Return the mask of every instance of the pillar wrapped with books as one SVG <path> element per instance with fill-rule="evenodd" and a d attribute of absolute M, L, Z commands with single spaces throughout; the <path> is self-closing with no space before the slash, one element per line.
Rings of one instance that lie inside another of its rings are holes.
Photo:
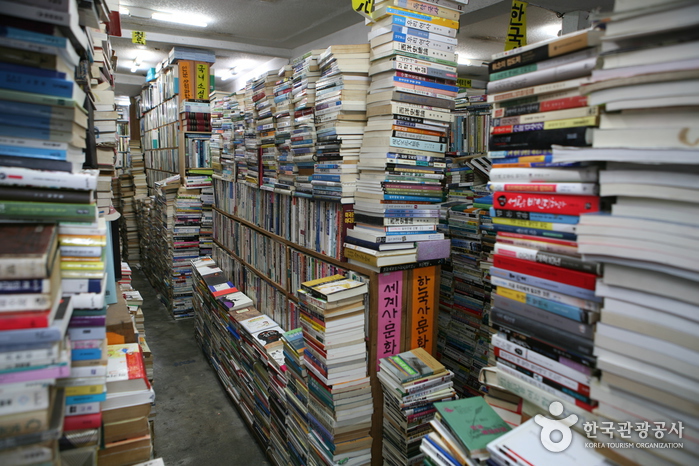
<path fill-rule="evenodd" d="M 372 438 L 370 434 L 373 407 L 370 380 L 367 374 L 367 351 L 365 337 L 365 296 L 368 290 L 367 284 L 338 275 L 327 277 L 303 283 L 298 293 L 305 346 L 304 353 L 305 366 L 308 372 L 308 413 L 310 454 L 317 463 L 330 465 L 339 463 L 368 464 L 371 460 Z"/>

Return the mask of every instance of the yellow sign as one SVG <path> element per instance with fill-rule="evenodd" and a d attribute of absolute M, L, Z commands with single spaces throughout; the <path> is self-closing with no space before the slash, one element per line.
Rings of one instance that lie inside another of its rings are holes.
<path fill-rule="evenodd" d="M 142 45 L 146 45 L 146 33 L 143 31 L 132 31 L 132 43 Z"/>
<path fill-rule="evenodd" d="M 196 62 L 196 84 L 195 91 L 196 99 L 203 100 L 208 100 L 209 98 L 210 85 L 209 70 L 209 63 Z"/>
<path fill-rule="evenodd" d="M 505 45 L 505 51 L 520 47 L 527 45 L 526 26 L 526 11 L 527 3 L 519 0 L 513 0 L 511 10 L 507 37 Z"/>
<path fill-rule="evenodd" d="M 472 81 L 471 79 L 463 78 L 457 78 L 457 86 L 460 88 L 471 88 L 472 86 Z"/>
<path fill-rule="evenodd" d="M 374 0 L 352 0 L 352 6 L 354 10 L 369 19 L 373 21 L 371 13 L 372 14 L 374 7 Z"/>

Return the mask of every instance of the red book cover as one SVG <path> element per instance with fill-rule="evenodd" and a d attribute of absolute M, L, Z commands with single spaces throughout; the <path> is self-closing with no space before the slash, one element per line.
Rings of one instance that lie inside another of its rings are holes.
<path fill-rule="evenodd" d="M 13 330 L 32 328 L 41 328 L 48 327 L 51 322 L 51 309 L 44 311 L 30 311 L 8 312 L 0 314 L 0 331 Z"/>
<path fill-rule="evenodd" d="M 141 390 L 151 388 L 148 381 L 140 345 L 136 343 L 130 343 L 119 345 L 108 345 L 107 350 L 108 357 L 107 366 L 107 388 L 108 392 L 118 393 L 120 392 Z"/>
<path fill-rule="evenodd" d="M 514 272 L 554 281 L 573 286 L 590 290 L 595 290 L 596 275 L 558 267 L 546 264 L 534 262 L 496 254 L 493 257 L 493 266 Z"/>
<path fill-rule="evenodd" d="M 530 212 L 540 212 L 567 215 L 579 215 L 583 213 L 598 212 L 600 207 L 599 197 L 588 195 L 577 195 L 551 194 L 507 192 L 500 191 L 493 194 L 493 204 L 495 208 L 500 208 L 508 210 L 514 210 Z"/>
<path fill-rule="evenodd" d="M 497 232 L 497 237 L 528 240 L 540 242 L 543 242 L 560 245 L 573 247 L 577 247 L 577 242 L 573 241 L 544 237 L 533 236 L 516 233 L 508 232 L 504 232 L 500 231 L 502 232 Z"/>
<path fill-rule="evenodd" d="M 74 416 L 66 416 L 64 419 L 64 431 L 69 431 L 87 429 L 95 429 L 101 427 L 102 417 L 102 412 L 94 413 Z"/>
<path fill-rule="evenodd" d="M 539 108 L 539 112 L 544 112 L 567 109 L 572 108 L 582 107 L 587 105 L 587 96 L 575 96 L 573 97 L 554 99 L 540 102 Z"/>

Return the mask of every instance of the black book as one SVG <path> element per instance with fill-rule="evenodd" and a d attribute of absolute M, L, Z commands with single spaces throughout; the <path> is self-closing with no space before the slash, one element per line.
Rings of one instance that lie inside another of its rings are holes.
<path fill-rule="evenodd" d="M 32 169 L 41 170 L 54 171 L 71 172 L 73 168 L 73 164 L 70 162 L 62 160 L 47 159 L 30 157 L 22 157 L 11 155 L 2 155 L 0 152 L 0 166 Z"/>
<path fill-rule="evenodd" d="M 490 150 L 549 149 L 553 146 L 551 145 L 576 146 L 585 146 L 591 144 L 591 138 L 592 132 L 589 127 L 574 127 L 570 128 L 564 128 L 524 132 L 496 135 L 492 135 L 490 139 Z"/>
<path fill-rule="evenodd" d="M 89 204 L 94 202 L 93 191 L 84 191 L 61 189 L 47 189 L 12 186 L 0 186 L 0 200 L 28 201 L 31 202 L 53 202 L 58 203 Z"/>

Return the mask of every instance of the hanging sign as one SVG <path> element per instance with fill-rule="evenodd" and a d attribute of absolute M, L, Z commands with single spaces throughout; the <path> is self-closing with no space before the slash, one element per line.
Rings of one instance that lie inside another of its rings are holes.
<path fill-rule="evenodd" d="M 372 17 L 372 13 L 374 8 L 374 0 L 352 0 L 352 8 L 363 16 L 373 21 Z"/>
<path fill-rule="evenodd" d="M 146 45 L 146 33 L 143 31 L 132 31 L 132 43 L 140 45 Z"/>
<path fill-rule="evenodd" d="M 527 45 L 526 26 L 526 11 L 527 3 L 519 0 L 513 0 L 511 9 L 510 18 L 507 37 L 504 50 L 506 51 Z"/>
<path fill-rule="evenodd" d="M 421 347 L 431 354 L 433 354 L 434 343 L 433 338 L 437 314 L 436 301 L 436 278 L 437 266 L 431 266 L 414 269 L 411 286 L 411 311 L 410 348 Z"/>
<path fill-rule="evenodd" d="M 380 359 L 400 353 L 401 325 L 402 314 L 403 276 L 403 271 L 395 271 L 397 272 L 383 273 L 378 275 L 379 292 L 378 315 L 377 367 Z"/>

